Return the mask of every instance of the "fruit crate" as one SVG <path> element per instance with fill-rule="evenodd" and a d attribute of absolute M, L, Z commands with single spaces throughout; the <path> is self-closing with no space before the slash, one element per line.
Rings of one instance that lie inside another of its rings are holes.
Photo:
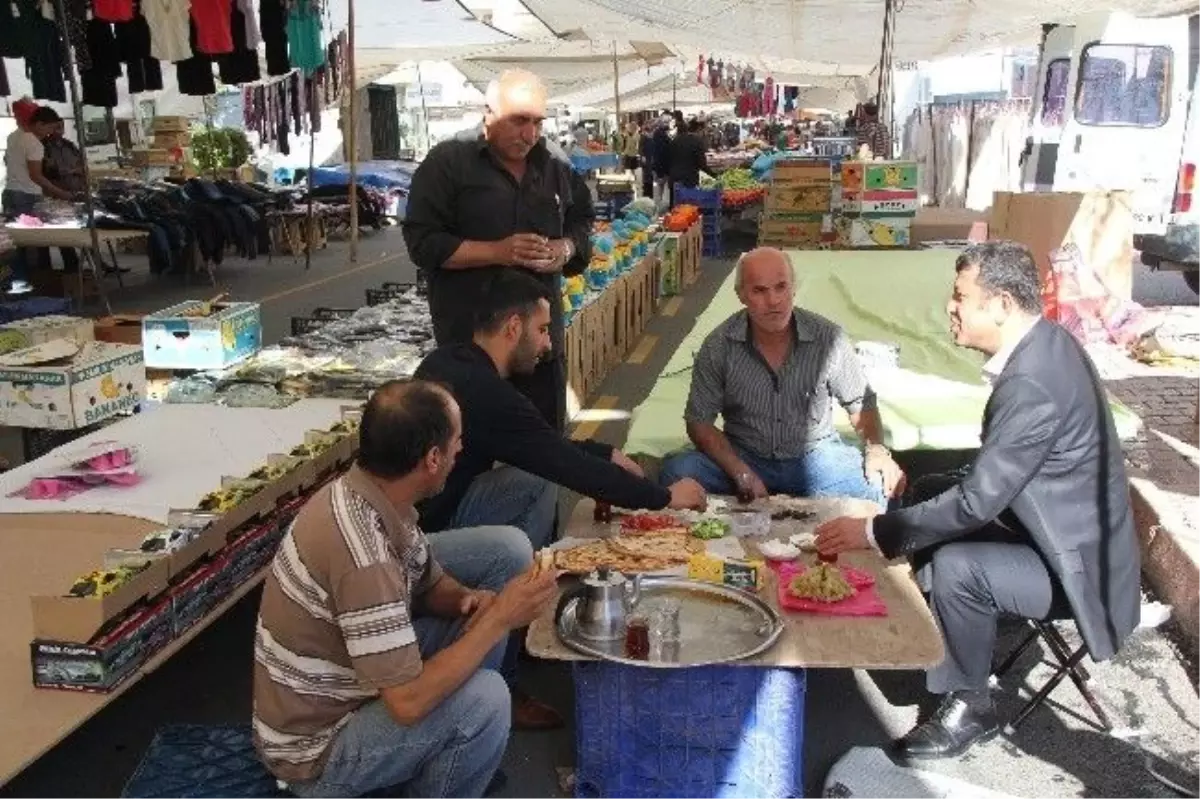
<path fill-rule="evenodd" d="M 718 189 L 690 189 L 676 183 L 674 190 L 674 205 L 684 204 L 693 205 L 704 211 L 711 211 L 720 212 L 722 205 L 722 191 Z"/>
<path fill-rule="evenodd" d="M 802 762 L 806 674 L 804 670 L 725 665 L 674 669 L 651 669 L 604 662 L 584 662 L 573 665 L 576 700 L 576 796 L 585 797 L 738 796 L 783 797 L 803 796 Z"/>

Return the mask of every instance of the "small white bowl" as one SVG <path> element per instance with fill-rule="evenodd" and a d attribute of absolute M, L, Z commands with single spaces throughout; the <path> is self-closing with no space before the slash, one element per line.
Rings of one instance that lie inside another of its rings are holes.
<path fill-rule="evenodd" d="M 792 560 L 800 555 L 800 549 L 793 545 L 788 543 L 776 540 L 769 540 L 760 543 L 757 547 L 763 556 L 771 560 L 780 561 Z"/>

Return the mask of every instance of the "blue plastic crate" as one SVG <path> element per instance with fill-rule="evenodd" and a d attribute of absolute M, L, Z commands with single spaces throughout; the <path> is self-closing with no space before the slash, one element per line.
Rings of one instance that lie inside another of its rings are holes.
<path fill-rule="evenodd" d="M 139 765 L 121 793 L 123 797 L 286 797 L 292 794 L 281 789 L 259 760 L 253 745 L 250 724 L 229 725 L 170 725 L 158 731 Z"/>
<path fill-rule="evenodd" d="M 676 183 L 674 190 L 674 203 L 694 205 L 703 210 L 720 210 L 722 203 L 722 191 L 718 189 L 690 189 Z"/>
<path fill-rule="evenodd" d="M 576 696 L 576 796 L 587 797 L 803 797 L 802 763 L 805 681 L 805 671 L 744 666 L 719 666 L 684 669 L 651 669 L 604 662 L 586 662 L 573 665 Z"/>

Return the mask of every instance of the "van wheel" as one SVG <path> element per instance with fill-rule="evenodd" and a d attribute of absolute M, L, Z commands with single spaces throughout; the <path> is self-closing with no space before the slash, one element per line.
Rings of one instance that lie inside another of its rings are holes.
<path fill-rule="evenodd" d="M 1200 271 L 1185 271 L 1183 274 L 1185 281 L 1194 294 L 1195 293 L 1200 294 Z"/>

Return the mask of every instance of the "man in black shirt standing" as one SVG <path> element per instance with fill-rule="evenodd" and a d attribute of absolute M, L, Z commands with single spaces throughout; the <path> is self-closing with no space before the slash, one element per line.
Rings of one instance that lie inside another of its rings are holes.
<path fill-rule="evenodd" d="M 551 296 L 539 281 L 514 268 L 490 275 L 481 298 L 472 343 L 442 346 L 426 357 L 414 377 L 447 385 L 460 405 L 463 420 L 462 449 L 442 492 L 419 505 L 422 529 L 429 533 L 451 528 L 489 524 L 508 524 L 525 530 L 536 550 L 552 542 L 556 484 L 622 508 L 705 508 L 706 495 L 699 483 L 687 477 L 665 488 L 644 478 L 639 467 L 618 449 L 593 441 L 572 441 L 550 425 L 509 380 L 532 370 L 550 346 Z"/>
<path fill-rule="evenodd" d="M 483 136 L 442 141 L 431 150 L 413 176 L 403 231 L 410 257 L 427 278 L 435 336 L 439 345 L 471 342 L 474 314 L 482 288 L 491 274 L 502 267 L 518 267 L 535 276 L 553 298 L 558 296 L 560 275 L 581 274 L 590 257 L 590 235 L 594 212 L 587 186 L 574 178 L 569 161 L 552 155 L 541 136 L 541 128 L 546 112 L 546 92 L 539 79 L 529 72 L 512 69 L 488 86 Z M 551 352 L 531 374 L 518 376 L 514 382 L 556 430 L 564 428 L 566 412 L 564 325 L 560 302 L 551 302 Z"/>

